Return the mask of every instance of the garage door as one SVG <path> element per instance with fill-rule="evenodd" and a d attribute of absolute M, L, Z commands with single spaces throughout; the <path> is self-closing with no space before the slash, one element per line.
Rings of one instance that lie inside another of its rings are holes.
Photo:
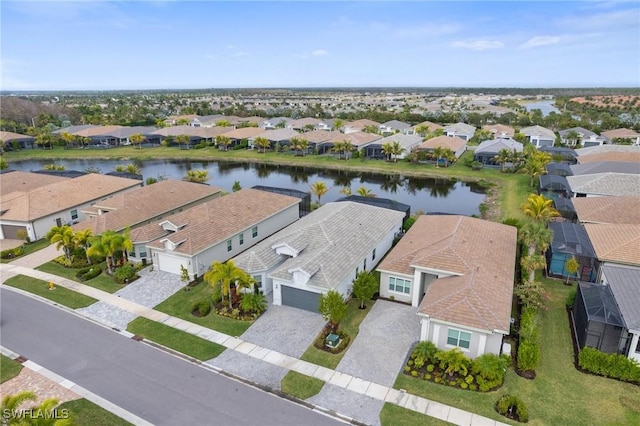
<path fill-rule="evenodd" d="M 314 312 L 318 312 L 320 294 L 285 286 L 281 286 L 282 294 L 282 304 Z"/>
<path fill-rule="evenodd" d="M 160 253 L 158 253 L 158 260 L 159 270 L 175 274 L 180 276 L 180 267 L 183 263 L 186 267 L 187 260 L 177 257 Z"/>
<path fill-rule="evenodd" d="M 10 225 L 2 225 L 2 229 L 3 233 L 5 239 L 22 239 L 17 236 L 18 231 L 22 230 L 26 232 L 26 227 L 24 226 Z"/>

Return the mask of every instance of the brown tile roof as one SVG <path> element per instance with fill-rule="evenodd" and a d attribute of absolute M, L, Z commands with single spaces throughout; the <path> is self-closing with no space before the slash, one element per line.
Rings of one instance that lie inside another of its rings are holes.
<path fill-rule="evenodd" d="M 612 140 L 616 138 L 637 138 L 640 134 L 640 133 L 636 132 L 633 130 L 625 128 L 620 128 L 618 129 L 610 130 L 602 133 L 602 135 L 607 137 Z"/>
<path fill-rule="evenodd" d="M 28 192 L 43 186 L 55 183 L 69 180 L 70 178 L 37 173 L 32 173 L 20 171 L 13 171 L 0 174 L 0 195 L 4 196 L 14 192 Z"/>
<path fill-rule="evenodd" d="M 435 319 L 491 331 L 498 330 L 508 332 L 510 323 L 517 241 L 516 228 L 475 218 L 453 215 L 422 215 L 378 267 L 379 270 L 413 275 L 414 267 L 441 270 L 454 275 L 432 281 L 418 311 Z"/>
<path fill-rule="evenodd" d="M 7 142 L 14 140 L 31 139 L 36 139 L 32 136 L 26 135 L 5 131 L 0 131 L 0 140 Z"/>
<path fill-rule="evenodd" d="M 584 226 L 587 233 L 596 253 L 597 258 L 602 261 L 640 266 L 640 226 L 628 224 L 596 224 L 586 223 Z"/>
<path fill-rule="evenodd" d="M 430 132 L 432 132 L 438 129 L 444 129 L 444 126 L 429 121 L 424 121 L 411 127 L 415 129 L 419 127 L 424 126 L 428 128 Z"/>
<path fill-rule="evenodd" d="M 183 254 L 194 255 L 238 233 L 259 223 L 269 217 L 299 203 L 301 199 L 293 197 L 252 189 L 242 189 L 242 190 L 217 198 L 161 220 L 153 224 L 142 227 L 136 237 L 145 235 L 150 236 L 155 236 L 158 228 L 162 229 L 160 223 L 167 220 L 177 225 L 187 225 L 180 230 L 165 237 L 175 244 L 180 243 L 175 251 Z M 148 245 L 159 250 L 164 247 L 162 241 L 158 240 Z"/>
<path fill-rule="evenodd" d="M 427 140 L 421 143 L 418 147 L 419 149 L 430 150 L 440 147 L 447 148 L 455 152 L 459 149 L 467 144 L 466 141 L 458 137 L 449 137 L 445 135 L 435 137 Z"/>
<path fill-rule="evenodd" d="M 88 128 L 83 129 L 79 131 L 71 133 L 77 136 L 84 137 L 99 136 L 104 135 L 108 135 L 113 132 L 122 128 L 124 126 L 112 125 L 106 126 L 96 126 Z"/>
<path fill-rule="evenodd" d="M 495 135 L 499 136 L 504 133 L 507 136 L 511 136 L 512 138 L 515 134 L 515 129 L 509 126 L 500 124 L 489 124 L 481 126 L 483 130 L 488 130 Z"/>
<path fill-rule="evenodd" d="M 254 138 L 259 136 L 264 133 L 265 133 L 265 129 L 260 128 L 256 127 L 246 127 L 244 128 L 240 128 L 232 130 L 223 135 L 233 139 L 245 139 Z"/>
<path fill-rule="evenodd" d="M 317 130 L 312 131 L 301 134 L 299 139 L 305 139 L 313 143 L 318 143 L 327 141 L 331 140 L 336 137 L 343 136 L 343 134 L 339 132 L 335 131 Z"/>
<path fill-rule="evenodd" d="M 358 147 L 367 144 L 382 138 L 381 135 L 363 132 L 358 131 L 346 134 L 340 133 L 330 140 L 330 142 L 336 142 L 349 141 L 353 146 Z"/>
<path fill-rule="evenodd" d="M 221 189 L 207 185 L 175 180 L 165 180 L 157 183 L 113 196 L 92 206 L 91 211 L 102 209 L 109 211 L 73 226 L 75 230 L 91 229 L 94 234 L 100 234 L 107 230 L 120 231 L 128 227 L 135 227 L 145 222 L 184 206 L 213 196 L 221 191 Z"/>
<path fill-rule="evenodd" d="M 382 123 L 379 123 L 375 121 L 367 119 L 358 119 L 360 120 L 351 121 L 344 124 L 344 127 L 357 128 L 363 129 L 364 127 L 369 126 L 374 126 L 378 127 Z"/>
<path fill-rule="evenodd" d="M 71 209 L 94 200 L 110 196 L 121 191 L 139 186 L 142 181 L 98 174 L 88 174 L 83 176 L 54 183 L 26 192 L 12 193 L 10 197 L 3 197 L 1 202 L 0 211 L 5 211 L 0 217 L 5 220 L 30 221 L 61 211 Z"/>
<path fill-rule="evenodd" d="M 640 151 L 638 152 L 607 152 L 590 154 L 586 155 L 582 155 L 578 158 L 578 162 L 582 164 L 605 161 L 624 162 L 629 162 L 640 163 Z"/>
<path fill-rule="evenodd" d="M 231 127 L 196 127 L 185 125 L 173 126 L 156 130 L 151 134 L 154 134 L 166 137 L 171 136 L 188 135 L 193 137 L 208 138 L 212 138 L 220 134 L 223 134 L 234 129 Z"/>
<path fill-rule="evenodd" d="M 573 198 L 572 202 L 580 222 L 619 224 L 631 224 L 640 225 L 640 196 L 615 196 L 613 197 L 589 197 Z"/>

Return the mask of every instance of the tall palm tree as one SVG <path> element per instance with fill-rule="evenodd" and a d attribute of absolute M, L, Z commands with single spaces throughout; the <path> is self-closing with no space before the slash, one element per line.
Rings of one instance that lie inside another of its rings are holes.
<path fill-rule="evenodd" d="M 318 205 L 322 204 L 321 203 L 321 197 L 327 193 L 328 192 L 328 188 L 325 183 L 326 182 L 321 181 L 317 181 L 314 183 L 309 185 L 311 191 L 317 198 Z"/>
<path fill-rule="evenodd" d="M 531 157 L 526 160 L 522 166 L 517 172 L 529 175 L 530 179 L 530 186 L 534 186 L 534 179 L 539 176 L 546 173 L 546 169 L 544 164 L 540 160 L 535 157 Z"/>
<path fill-rule="evenodd" d="M 203 276 L 204 280 L 214 287 L 220 284 L 223 296 L 229 298 L 229 307 L 233 309 L 233 299 L 231 290 L 232 284 L 236 289 L 236 293 L 239 294 L 241 289 L 249 286 L 253 283 L 253 279 L 241 269 L 236 266 L 230 259 L 224 263 L 217 261 L 213 262 L 209 270 Z"/>
<path fill-rule="evenodd" d="M 522 243 L 526 245 L 528 249 L 527 252 L 528 256 L 536 256 L 545 252 L 551 243 L 553 237 L 553 233 L 545 224 L 538 222 L 528 222 L 519 230 L 519 238 Z M 529 279 L 532 283 L 535 278 L 535 269 L 531 270 L 528 270 L 530 275 Z"/>
<path fill-rule="evenodd" d="M 557 217 L 561 215 L 553 206 L 553 200 L 547 198 L 542 195 L 530 194 L 527 200 L 527 202 L 522 205 L 522 210 L 524 211 L 525 215 L 531 218 L 535 221 L 546 223 L 553 217 Z"/>
<path fill-rule="evenodd" d="M 363 197 L 368 197 L 372 198 L 376 197 L 376 194 L 372 192 L 372 190 L 365 188 L 367 187 L 362 186 L 357 189 L 356 194 Z"/>
<path fill-rule="evenodd" d="M 381 150 L 382 152 L 385 156 L 387 161 L 390 161 L 394 151 L 393 145 L 391 142 L 387 142 L 383 144 L 382 143 Z"/>
<path fill-rule="evenodd" d="M 496 163 L 501 165 L 501 172 L 504 172 L 506 163 L 510 162 L 512 158 L 512 152 L 508 149 L 505 148 L 500 150 L 497 155 L 493 157 L 493 159 Z"/>
<path fill-rule="evenodd" d="M 544 256 L 539 254 L 534 254 L 526 256 L 521 259 L 521 265 L 524 270 L 529 273 L 529 282 L 533 282 L 535 279 L 535 271 L 546 267 L 546 260 Z"/>
<path fill-rule="evenodd" d="M 132 144 L 140 149 L 142 149 L 142 144 L 146 139 L 146 137 L 140 133 L 137 133 L 130 136 L 129 139 Z"/>
<path fill-rule="evenodd" d="M 456 162 L 457 158 L 455 154 L 451 149 L 447 148 L 446 147 L 444 154 L 443 153 L 443 158 L 445 161 L 445 167 L 447 167 L 451 164 Z"/>
<path fill-rule="evenodd" d="M 265 153 L 266 149 L 270 148 L 270 142 L 267 138 L 263 137 L 257 137 L 254 141 L 254 146 L 258 147 L 258 149 L 262 149 L 262 152 Z"/>
<path fill-rule="evenodd" d="M 100 235 L 90 239 L 90 246 L 87 251 L 87 255 L 93 257 L 104 257 L 106 261 L 107 271 L 109 275 L 113 275 L 113 269 L 114 263 L 113 259 L 117 249 L 117 234 L 113 231 L 106 231 Z"/>
<path fill-rule="evenodd" d="M 344 125 L 344 123 L 342 119 L 336 119 L 335 121 L 334 119 L 333 130 L 337 131 L 341 131 L 341 130 Z"/>
<path fill-rule="evenodd" d="M 81 246 L 85 249 L 85 253 L 88 263 L 91 264 L 91 259 L 87 252 L 89 245 L 89 241 L 93 235 L 91 229 L 88 228 L 84 230 L 80 230 L 75 233 L 75 242 L 77 246 Z"/>
<path fill-rule="evenodd" d="M 393 142 L 392 143 L 392 151 L 393 161 L 397 163 L 397 159 L 405 150 L 402 146 L 399 141 L 395 141 Z"/>
<path fill-rule="evenodd" d="M 70 133 L 66 132 L 62 132 L 60 133 L 60 137 L 67 145 L 67 147 L 71 147 L 73 146 L 76 139 L 76 136 Z"/>
<path fill-rule="evenodd" d="M 298 155 L 299 150 L 300 151 L 302 156 L 304 156 L 306 150 L 308 149 L 309 143 L 307 139 L 294 137 L 290 141 L 290 145 L 293 150 L 294 150 L 296 155 Z"/>
<path fill-rule="evenodd" d="M 63 225 L 59 227 L 57 226 L 52 227 L 48 233 L 44 236 L 53 244 L 56 244 L 56 248 L 59 250 L 62 247 L 64 255 L 70 262 L 71 260 L 72 251 L 75 246 L 75 237 L 73 229 L 67 225 Z"/>
<path fill-rule="evenodd" d="M 439 166 L 440 161 L 445 153 L 445 148 L 440 146 L 438 146 L 432 150 L 432 154 L 436 159 L 436 168 L 440 167 Z"/>
<path fill-rule="evenodd" d="M 227 151 L 232 142 L 230 138 L 227 136 L 223 135 L 219 135 L 215 137 L 215 140 L 217 145 L 221 150 L 223 147 L 225 151 Z"/>

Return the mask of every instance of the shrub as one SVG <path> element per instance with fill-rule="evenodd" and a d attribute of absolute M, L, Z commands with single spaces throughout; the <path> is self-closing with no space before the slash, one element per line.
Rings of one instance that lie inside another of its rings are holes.
<path fill-rule="evenodd" d="M 427 341 L 421 341 L 413 348 L 412 354 L 416 355 L 415 359 L 415 363 L 416 367 L 420 368 L 428 361 L 434 358 L 438 350 L 434 343 Z"/>
<path fill-rule="evenodd" d="M 434 371 L 435 366 L 433 364 L 429 364 L 428 366 L 427 364 L 427 371 L 430 373 Z"/>
<path fill-rule="evenodd" d="M 477 171 L 482 170 L 483 166 L 482 162 L 474 161 L 471 163 L 471 166 L 472 170 Z"/>
<path fill-rule="evenodd" d="M 196 302 L 192 307 L 192 312 L 197 310 L 200 316 L 205 316 L 209 314 L 211 309 L 211 305 L 208 300 L 203 300 Z"/>
<path fill-rule="evenodd" d="M 426 380 L 430 380 L 432 379 L 432 375 L 430 374 L 425 374 L 424 379 Z"/>
<path fill-rule="evenodd" d="M 23 247 L 19 246 L 11 249 L 7 249 L 0 252 L 0 258 L 5 259 L 10 259 L 18 257 L 23 255 L 24 253 Z"/>
<path fill-rule="evenodd" d="M 520 370 L 527 371 L 533 371 L 537 366 L 539 362 L 540 358 L 540 352 L 539 345 L 534 341 L 525 339 L 521 339 L 518 349 L 517 360 L 517 365 Z"/>
<path fill-rule="evenodd" d="M 89 267 L 81 269 L 76 273 L 76 277 L 81 281 L 87 281 L 92 279 L 96 277 L 102 273 L 102 268 L 98 266 L 92 266 L 94 267 Z"/>
<path fill-rule="evenodd" d="M 404 372 L 407 373 L 409 373 L 411 371 L 411 367 L 409 366 L 405 366 L 404 368 Z"/>
<path fill-rule="evenodd" d="M 491 381 L 495 381 L 502 383 L 508 364 L 506 359 L 494 354 L 487 353 L 478 357 L 473 361 L 471 370 L 474 374 L 478 375 L 484 379 Z"/>
<path fill-rule="evenodd" d="M 470 384 L 469 386 L 469 390 L 473 391 L 477 391 L 477 385 L 473 384 Z"/>
<path fill-rule="evenodd" d="M 411 376 L 413 377 L 417 377 L 418 376 L 418 372 L 416 370 L 412 370 L 411 372 Z"/>
<path fill-rule="evenodd" d="M 115 270 L 114 274 L 114 278 L 117 283 L 122 284 L 127 283 L 134 280 L 133 279 L 136 275 L 134 267 L 130 264 L 125 264 Z"/>
<path fill-rule="evenodd" d="M 407 363 L 408 366 L 414 366 L 414 362 L 413 360 L 409 360 Z M 420 368 L 420 366 L 416 366 L 419 368 Z"/>
<path fill-rule="evenodd" d="M 260 314 L 267 310 L 267 303 L 266 299 L 264 295 L 259 293 L 245 293 L 242 297 L 240 304 L 241 307 L 244 312 L 254 312 Z"/>
<path fill-rule="evenodd" d="M 461 384 L 460 382 L 460 387 L 461 389 L 465 389 L 466 390 L 469 386 L 466 382 L 462 382 Z"/>
<path fill-rule="evenodd" d="M 496 411 L 502 415 L 509 417 L 510 416 L 521 422 L 528 422 L 528 410 L 524 402 L 517 397 L 512 395 L 504 395 L 497 401 L 496 406 Z"/>
<path fill-rule="evenodd" d="M 459 348 L 454 348 L 448 351 L 438 351 L 435 356 L 438 360 L 440 369 L 444 370 L 444 372 L 450 375 L 457 373 L 466 376 L 468 372 L 468 369 L 471 363 L 471 360 L 465 356 Z"/>
<path fill-rule="evenodd" d="M 71 261 L 63 255 L 52 260 L 61 265 L 66 267 L 75 269 L 84 268 L 90 265 L 87 262 L 86 258 L 75 258 Z"/>
<path fill-rule="evenodd" d="M 566 303 L 567 308 L 573 308 L 574 303 L 577 292 L 577 290 L 576 289 L 572 289 L 568 295 L 565 303 Z"/>
<path fill-rule="evenodd" d="M 213 286 L 213 292 L 211 296 L 213 304 L 218 304 L 222 299 L 223 294 L 222 293 L 221 284 L 216 284 L 218 285 Z"/>
<path fill-rule="evenodd" d="M 474 380 L 474 376 L 472 375 L 468 375 L 464 380 L 467 384 L 471 384 Z"/>
<path fill-rule="evenodd" d="M 606 354 L 594 348 L 588 347 L 584 347 L 580 352 L 578 359 L 579 366 L 583 369 L 591 373 L 632 383 L 640 384 L 640 365 L 637 361 L 627 358 L 621 354 Z"/>

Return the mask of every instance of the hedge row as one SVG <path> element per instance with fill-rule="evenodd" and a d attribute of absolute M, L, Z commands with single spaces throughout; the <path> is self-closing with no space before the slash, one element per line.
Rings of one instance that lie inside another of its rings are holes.
<path fill-rule="evenodd" d="M 640 385 L 640 364 L 636 361 L 628 358 L 621 354 L 606 354 L 594 348 L 588 347 L 584 347 L 580 352 L 578 361 L 581 368 L 591 373 Z"/>
<path fill-rule="evenodd" d="M 76 274 L 76 277 L 81 281 L 87 281 L 92 279 L 96 277 L 102 273 L 102 268 L 98 266 L 94 266 L 92 267 L 84 268 L 79 270 Z"/>
<path fill-rule="evenodd" d="M 517 368 L 523 371 L 534 371 L 538 365 L 540 360 L 540 349 L 538 341 L 538 317 L 537 308 L 529 307 L 523 309 L 520 322 L 519 343 L 517 355 Z"/>
<path fill-rule="evenodd" d="M 5 259 L 10 259 L 18 257 L 23 255 L 24 254 L 24 250 L 22 246 L 21 246 L 13 248 L 4 250 L 0 252 L 0 258 Z"/>

